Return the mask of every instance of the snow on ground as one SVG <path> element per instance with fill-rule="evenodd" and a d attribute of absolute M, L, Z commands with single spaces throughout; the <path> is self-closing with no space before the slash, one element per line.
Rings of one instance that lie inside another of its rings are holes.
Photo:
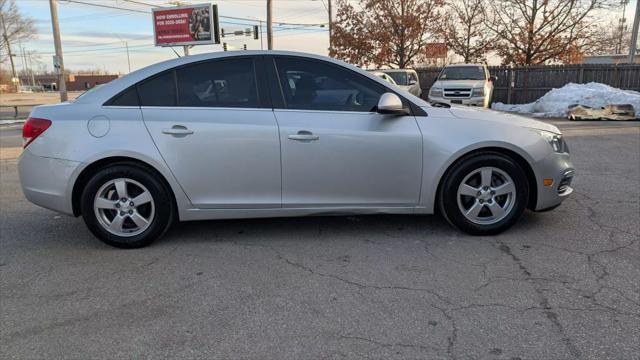
<path fill-rule="evenodd" d="M 585 84 L 581 84 L 569 83 L 561 88 L 553 89 L 545 94 L 544 96 L 532 103 L 524 104 L 504 104 L 499 102 L 492 104 L 492 109 L 526 114 L 530 114 L 537 117 L 565 117 L 568 113 L 568 105 L 577 104 L 593 107 L 603 107 L 609 104 L 632 104 L 636 112 L 636 116 L 640 117 L 640 93 L 635 91 L 627 90 L 623 90 L 599 83 L 592 82 Z"/>

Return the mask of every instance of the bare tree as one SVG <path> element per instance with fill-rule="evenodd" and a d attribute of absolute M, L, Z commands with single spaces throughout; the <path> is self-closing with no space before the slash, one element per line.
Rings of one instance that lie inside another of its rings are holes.
<path fill-rule="evenodd" d="M 0 25 L 0 32 L 2 32 L 2 39 L 0 39 L 0 63 L 3 63 L 8 60 L 8 46 L 12 46 L 16 44 L 20 41 L 25 41 L 33 38 L 36 34 L 36 28 L 33 19 L 30 18 L 22 14 L 18 9 L 15 0 L 0 0 L 0 23 L 5 23 Z"/>
<path fill-rule="evenodd" d="M 496 49 L 498 54 L 502 57 L 503 63 L 509 63 L 521 65 L 541 64 L 551 60 L 560 60 L 568 49 L 574 50 L 589 42 L 584 40 L 589 38 L 592 29 L 591 17 L 596 10 L 605 8 L 612 4 L 612 0 L 495 0 L 490 2 L 487 10 L 488 18 L 486 22 L 487 28 L 494 32 L 499 38 Z"/>
<path fill-rule="evenodd" d="M 605 24 L 597 27 L 592 40 L 592 45 L 586 52 L 593 55 L 628 54 L 630 41 L 631 41 L 631 30 L 626 26 L 620 26 L 612 28 L 610 24 Z"/>
<path fill-rule="evenodd" d="M 442 29 L 442 33 L 449 49 L 463 58 L 465 63 L 481 61 L 486 61 L 486 56 L 489 51 L 492 50 L 498 37 L 492 32 L 487 30 L 485 25 L 486 19 L 486 14 L 485 9 L 487 5 L 487 0 L 455 0 L 448 4 L 444 23 Z"/>
<path fill-rule="evenodd" d="M 331 55 L 362 66 L 371 64 L 402 68 L 412 65 L 423 55 L 425 46 L 430 42 L 438 27 L 443 0 L 360 0 L 358 10 L 346 0 L 339 0 L 338 5 L 337 18 L 333 25 L 333 34 Z"/>

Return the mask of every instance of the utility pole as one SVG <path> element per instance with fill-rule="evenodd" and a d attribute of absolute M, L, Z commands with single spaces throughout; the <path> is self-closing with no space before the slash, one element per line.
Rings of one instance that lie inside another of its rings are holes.
<path fill-rule="evenodd" d="M 272 19 L 273 21 L 272 14 L 272 0 L 267 0 L 267 44 L 268 50 L 272 50 L 273 48 L 273 38 Z"/>
<path fill-rule="evenodd" d="M 260 40 L 261 50 L 263 50 L 264 49 L 263 44 L 263 33 L 262 20 L 259 20 L 259 26 L 260 36 Z"/>
<path fill-rule="evenodd" d="M 128 43 L 129 42 L 125 41 L 126 52 L 127 56 L 128 67 L 128 71 L 130 74 L 131 70 L 130 56 L 129 52 Z"/>
<path fill-rule="evenodd" d="M 36 86 L 34 74 L 32 59 L 31 56 L 33 55 L 30 53 L 28 53 L 28 60 L 30 72 L 31 82 L 33 87 L 35 87 Z"/>
<path fill-rule="evenodd" d="M 332 46 L 332 0 L 328 0 L 328 4 L 327 8 L 328 12 L 328 21 L 329 39 L 329 51 L 331 54 Z"/>
<path fill-rule="evenodd" d="M 615 54 L 620 54 L 622 53 L 623 43 L 623 39 L 626 28 L 626 19 L 625 15 L 626 11 L 626 7 L 629 2 L 629 0 L 621 0 L 620 4 L 622 5 L 622 17 L 617 21 L 619 22 L 618 29 L 618 42 L 615 49 Z"/>
<path fill-rule="evenodd" d="M 131 70 L 130 56 L 129 52 L 128 41 L 122 39 L 117 33 L 113 33 L 120 41 L 124 43 L 126 51 L 128 67 L 128 71 L 130 74 Z"/>
<path fill-rule="evenodd" d="M 16 92 L 20 92 L 20 86 L 19 79 L 16 72 L 14 60 L 14 55 L 12 52 L 9 39 L 8 38 L 6 24 L 1 13 L 0 15 L 0 21 L 2 24 L 3 34 L 3 38 L 6 44 L 7 48 L 7 52 L 9 57 L 12 70 L 12 81 L 16 88 Z M 16 80 L 18 81 L 13 81 Z"/>
<path fill-rule="evenodd" d="M 640 22 L 640 0 L 637 0 L 636 5 L 636 9 L 633 26 L 630 46 L 629 51 L 628 63 L 633 65 L 637 46 L 638 37 L 638 33 Z"/>
<path fill-rule="evenodd" d="M 53 34 L 54 39 L 55 51 L 56 57 L 59 65 L 58 74 L 60 99 L 62 103 L 68 100 L 66 86 L 66 81 L 64 71 L 64 66 L 62 50 L 59 27 L 57 9 L 57 5 L 56 0 L 49 0 L 51 14 Z"/>
<path fill-rule="evenodd" d="M 25 59 L 24 48 L 19 40 L 18 45 L 18 50 L 20 53 L 19 55 L 21 59 L 20 63 L 22 70 L 23 74 L 26 70 Z"/>
<path fill-rule="evenodd" d="M 20 41 L 18 46 L 21 53 L 21 61 L 23 77 L 24 76 L 28 74 L 28 68 L 26 62 L 26 57 L 24 47 L 21 45 Z"/>
<path fill-rule="evenodd" d="M 33 70 L 32 65 L 31 53 L 27 52 L 20 42 L 19 43 L 19 47 L 21 50 L 22 56 L 23 72 L 23 76 L 27 79 L 26 83 L 28 83 L 30 77 L 31 80 L 31 86 L 35 88 L 35 82 Z"/>
<path fill-rule="evenodd" d="M 167 3 L 174 5 L 178 7 L 180 6 L 187 5 L 187 3 L 178 0 L 176 1 L 170 1 Z M 187 45 L 184 45 L 183 48 L 184 56 L 188 56 L 189 54 L 189 48 L 191 48 Z"/>

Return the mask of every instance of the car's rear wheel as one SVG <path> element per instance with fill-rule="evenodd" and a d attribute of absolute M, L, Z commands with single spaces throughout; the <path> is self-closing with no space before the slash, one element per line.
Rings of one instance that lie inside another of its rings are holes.
<path fill-rule="evenodd" d="M 441 212 L 452 225 L 470 234 L 477 235 L 490 235 L 499 233 L 511 227 L 522 214 L 528 201 L 529 186 L 525 173 L 517 163 L 510 158 L 498 153 L 483 153 L 459 161 L 445 176 L 438 198 Z"/>
<path fill-rule="evenodd" d="M 164 234 L 171 225 L 173 217 L 173 207 L 169 191 L 163 183 L 147 169 L 133 164 L 117 164 L 98 171 L 87 183 L 82 194 L 81 203 L 81 210 L 84 221 L 92 233 L 101 240 L 110 245 L 122 248 L 136 248 L 146 246 Z"/>

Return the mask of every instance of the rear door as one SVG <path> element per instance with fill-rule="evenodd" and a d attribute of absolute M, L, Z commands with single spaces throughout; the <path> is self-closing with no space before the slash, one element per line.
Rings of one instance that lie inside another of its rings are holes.
<path fill-rule="evenodd" d="M 267 94 L 258 80 L 261 76 L 261 58 L 241 56 L 206 61 L 179 67 L 161 74 L 140 84 L 138 88 L 145 123 L 164 159 L 195 207 L 200 208 L 273 208 L 281 206 L 280 147 L 278 128 Z"/>

